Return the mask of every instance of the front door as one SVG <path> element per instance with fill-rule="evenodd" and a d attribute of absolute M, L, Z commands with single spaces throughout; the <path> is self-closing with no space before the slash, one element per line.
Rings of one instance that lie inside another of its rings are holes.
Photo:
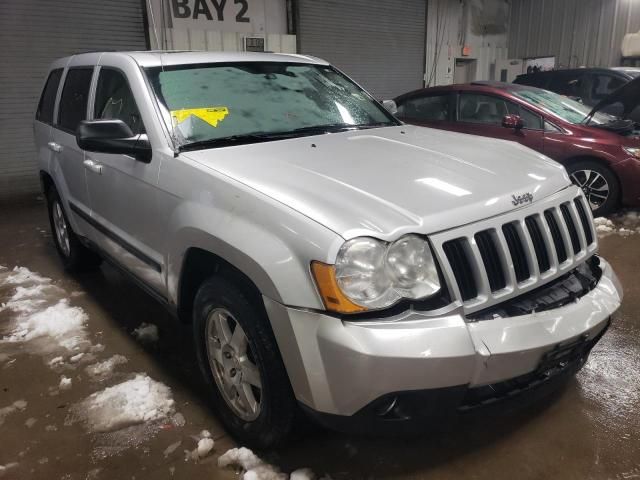
<path fill-rule="evenodd" d="M 503 139 L 520 143 L 539 152 L 543 152 L 544 144 L 544 138 L 543 121 L 541 117 L 516 103 L 498 96 L 471 92 L 461 92 L 459 96 L 457 115 L 458 132 Z M 524 128 L 520 129 L 502 127 L 502 118 L 508 114 L 515 114 L 520 116 L 524 124 Z"/>
<path fill-rule="evenodd" d="M 143 161 L 127 155 L 86 152 L 86 159 L 89 164 L 86 171 L 93 223 L 93 238 L 103 251 L 161 295 L 166 293 L 162 274 L 164 261 L 161 253 L 166 232 L 158 210 L 157 185 L 159 164 L 157 160 Z M 144 124 L 125 71 L 132 66 L 125 61 L 112 58 L 109 67 L 101 66 L 98 70 L 92 111 L 94 119 L 118 119 L 124 121 L 131 129 L 134 135 L 146 135 Z"/>

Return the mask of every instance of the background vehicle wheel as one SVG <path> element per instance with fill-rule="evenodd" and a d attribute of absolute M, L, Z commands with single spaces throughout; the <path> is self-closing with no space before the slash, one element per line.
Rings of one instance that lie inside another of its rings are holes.
<path fill-rule="evenodd" d="M 619 206 L 620 192 L 619 182 L 613 172 L 606 167 L 594 161 L 580 161 L 571 164 L 566 167 L 572 182 L 582 189 L 592 210 L 594 217 L 604 216 L 614 211 Z"/>
<path fill-rule="evenodd" d="M 58 193 L 53 187 L 48 190 L 47 201 L 48 211 L 52 234 L 56 248 L 62 260 L 64 267 L 67 271 L 89 271 L 98 268 L 102 261 L 100 257 L 83 245 L 73 231 L 69 222 Z"/>
<path fill-rule="evenodd" d="M 199 364 L 212 395 L 213 401 L 221 420 L 232 435 L 242 442 L 257 448 L 268 448 L 282 442 L 292 429 L 297 408 L 286 371 L 267 317 L 262 307 L 239 287 L 237 282 L 226 277 L 214 276 L 204 282 L 199 289 L 194 302 L 194 336 Z"/>

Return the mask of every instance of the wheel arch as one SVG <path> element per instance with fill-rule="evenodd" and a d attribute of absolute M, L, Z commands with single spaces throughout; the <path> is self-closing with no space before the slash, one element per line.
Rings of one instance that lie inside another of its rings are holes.
<path fill-rule="evenodd" d="M 39 174 L 41 187 L 43 194 L 46 196 L 51 188 L 56 188 L 55 183 L 52 176 L 47 172 L 43 170 L 40 170 Z"/>
<path fill-rule="evenodd" d="M 614 168 L 605 160 L 597 156 L 591 155 L 582 155 L 568 158 L 563 163 L 569 174 L 568 169 L 570 166 L 583 161 L 593 162 L 599 165 L 609 171 L 615 180 L 618 191 L 618 196 L 614 208 L 618 208 L 623 202 L 624 195 L 623 182 Z"/>
<path fill-rule="evenodd" d="M 605 160 L 597 156 L 587 155 L 583 155 L 581 156 L 576 156 L 566 159 L 563 163 L 565 166 L 565 168 L 571 165 L 578 163 L 582 161 L 591 161 L 596 163 L 610 171 L 614 177 L 620 189 L 621 195 L 622 197 L 622 183 L 620 178 L 618 174 L 615 169 L 611 168 L 611 165 Z"/>
<path fill-rule="evenodd" d="M 230 280 L 261 308 L 265 308 L 262 298 L 263 292 L 248 274 L 223 257 L 205 248 L 192 246 L 186 249 L 180 270 L 177 286 L 177 310 L 179 318 L 186 323 L 190 323 L 192 319 L 192 308 L 198 290 L 201 284 L 213 275 L 218 274 Z"/>

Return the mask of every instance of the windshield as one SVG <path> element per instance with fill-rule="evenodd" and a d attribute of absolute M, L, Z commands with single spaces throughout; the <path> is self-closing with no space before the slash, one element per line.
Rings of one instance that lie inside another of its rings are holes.
<path fill-rule="evenodd" d="M 288 133 L 290 137 L 353 128 L 399 125 L 397 121 L 365 92 L 330 66 L 293 63 L 248 62 L 240 63 L 185 65 L 147 69 L 146 72 L 164 113 L 165 120 L 178 146 L 182 148 L 191 145 L 206 147 L 224 144 L 224 140 L 250 138 L 264 140 Z"/>
<path fill-rule="evenodd" d="M 512 94 L 536 106 L 573 124 L 579 124 L 584 122 L 591 111 L 592 107 L 587 106 L 568 97 L 557 94 L 546 90 L 538 89 L 514 89 Z M 599 125 L 608 124 L 618 119 L 615 116 L 600 112 L 596 112 L 589 123 Z"/>

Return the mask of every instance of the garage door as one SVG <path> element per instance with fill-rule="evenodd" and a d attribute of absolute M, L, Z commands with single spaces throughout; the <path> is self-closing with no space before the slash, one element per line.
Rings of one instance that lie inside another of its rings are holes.
<path fill-rule="evenodd" d="M 48 65 L 56 58 L 84 51 L 127 49 L 147 49 L 143 8 L 143 3 L 138 0 L 1 0 L 0 5 L 0 143 L 0 202 L 32 194 L 39 190 L 35 153 L 33 145 L 32 120 Z"/>
<path fill-rule="evenodd" d="M 400 3 L 386 0 L 298 0 L 298 36 L 300 53 L 321 57 L 334 64 L 380 99 L 387 99 L 423 86 L 425 59 L 425 14 L 426 0 L 404 0 Z"/>

